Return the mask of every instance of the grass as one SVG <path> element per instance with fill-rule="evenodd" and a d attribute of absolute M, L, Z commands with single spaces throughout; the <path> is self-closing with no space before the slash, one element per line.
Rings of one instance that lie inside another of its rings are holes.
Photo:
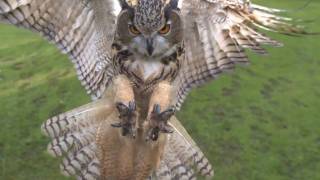
<path fill-rule="evenodd" d="M 285 48 L 268 48 L 271 55 L 263 57 L 250 53 L 252 64 L 248 67 L 240 67 L 233 73 L 225 75 L 209 84 L 196 90 L 191 93 L 178 116 L 193 137 L 214 165 L 217 180 L 249 179 L 296 180 L 306 179 L 311 180 L 320 179 L 320 49 L 319 36 L 299 37 L 295 38 L 271 33 L 272 37 L 285 43 Z M 50 140 L 40 134 L 40 125 L 48 118 L 91 101 L 77 79 L 72 64 L 68 61 L 66 56 L 60 54 L 57 49 L 33 33 L 2 24 L 0 30 L 0 179 L 12 180 L 37 179 L 67 179 L 59 174 L 58 160 L 51 157 L 46 153 L 46 145 Z M 303 19 L 316 19 L 309 27 L 314 31 L 320 31 L 320 23 L 319 14 L 320 2 L 314 1 L 306 9 L 289 13 L 290 16 L 299 17 Z M 291 9 L 300 7 L 305 3 L 299 0 L 267 1 L 260 0 L 255 2 L 275 7 Z"/>

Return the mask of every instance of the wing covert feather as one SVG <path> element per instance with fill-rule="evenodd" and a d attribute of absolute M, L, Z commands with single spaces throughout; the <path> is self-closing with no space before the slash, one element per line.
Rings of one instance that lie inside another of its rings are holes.
<path fill-rule="evenodd" d="M 103 1 L 97 0 L 44 0 L 0 0 L 0 22 L 10 24 L 37 32 L 51 42 L 55 43 L 63 53 L 66 53 L 75 65 L 79 79 L 90 95 L 94 98 L 99 98 L 104 90 L 113 74 L 113 68 L 110 59 L 110 50 L 113 37 L 113 30 L 115 25 L 114 4 L 114 0 L 107 0 Z"/>
<path fill-rule="evenodd" d="M 253 4 L 248 0 L 184 0 L 181 4 L 181 16 L 184 20 L 184 33 L 186 34 L 184 39 L 185 53 L 182 61 L 181 69 L 173 84 L 175 88 L 173 97 L 175 97 L 173 104 L 179 109 L 190 90 L 194 87 L 201 85 L 210 80 L 214 79 L 223 72 L 231 70 L 238 64 L 248 64 L 249 62 L 245 49 L 249 49 L 258 54 L 266 54 L 266 50 L 261 45 L 281 46 L 281 44 L 262 33 L 258 31 L 258 28 L 291 35 L 307 34 L 302 27 L 290 24 L 291 19 L 277 15 L 281 10 L 269 8 Z"/>

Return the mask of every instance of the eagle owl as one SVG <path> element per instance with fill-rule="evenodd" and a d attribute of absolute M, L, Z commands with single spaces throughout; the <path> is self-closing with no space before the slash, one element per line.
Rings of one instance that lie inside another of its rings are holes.
<path fill-rule="evenodd" d="M 54 140 L 48 145 L 48 151 L 54 156 L 62 156 L 61 170 L 66 175 L 81 179 L 195 179 L 199 176 L 213 177 L 212 166 L 174 115 L 180 108 L 187 94 L 191 89 L 214 79 L 223 72 L 233 69 L 236 64 L 247 64 L 248 60 L 245 49 L 261 54 L 267 53 L 261 45 L 281 46 L 280 43 L 259 32 L 256 27 L 288 34 L 305 34 L 305 30 L 290 24 L 291 19 L 276 15 L 282 11 L 254 4 L 247 0 L 0 0 L 0 21 L 35 31 L 58 46 L 62 52 L 68 54 L 75 66 L 80 81 L 92 98 L 93 102 L 47 120 L 42 126 L 42 131 Z"/>

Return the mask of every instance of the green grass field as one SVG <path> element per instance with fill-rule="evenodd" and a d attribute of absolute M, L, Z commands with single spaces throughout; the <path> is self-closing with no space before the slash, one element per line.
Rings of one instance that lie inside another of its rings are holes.
<path fill-rule="evenodd" d="M 252 64 L 247 67 L 240 67 L 233 73 L 224 75 L 217 80 L 192 92 L 178 116 L 193 137 L 215 166 L 215 180 L 316 180 L 320 179 L 320 36 L 291 37 L 269 33 L 273 37 L 281 41 L 286 45 L 282 48 L 268 48 L 271 55 L 262 57 L 250 53 Z M 40 134 L 40 125 L 48 118 L 91 101 L 77 79 L 72 64 L 54 46 L 49 44 L 37 35 L 30 32 L 5 25 L 0 25 L 0 180 L 47 180 L 68 179 L 60 175 L 58 164 L 58 160 L 51 157 L 45 152 L 49 139 Z M 308 20 L 314 19 L 313 23 L 309 24 L 310 30 L 320 32 L 320 0 L 314 0 L 309 6 L 302 10 L 289 13 L 290 16 L 297 17 Z M 280 8 L 295 9 L 301 6 L 306 2 L 299 0 L 260 0 L 255 2 Z"/>

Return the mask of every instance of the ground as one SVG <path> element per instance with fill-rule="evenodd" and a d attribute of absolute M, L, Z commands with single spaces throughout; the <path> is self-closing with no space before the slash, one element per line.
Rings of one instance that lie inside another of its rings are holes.
<path fill-rule="evenodd" d="M 215 166 L 215 180 L 249 180 L 253 179 L 264 180 L 299 180 L 304 179 L 313 180 L 320 179 L 320 47 L 320 36 L 292 37 L 267 33 L 286 44 L 284 48 L 268 48 L 270 55 L 263 57 L 250 53 L 251 65 L 247 67 L 240 67 L 233 73 L 227 74 L 207 85 L 196 90 L 191 93 L 178 116 L 192 136 Z M 59 172 L 58 160 L 51 157 L 45 152 L 49 139 L 40 134 L 40 126 L 47 118 L 84 104 L 90 101 L 76 77 L 74 69 L 65 55 L 61 55 L 54 46 L 49 44 L 37 35 L 30 32 L 5 25 L 0 25 L 0 179 L 15 180 L 44 179 L 48 180 L 65 179 Z M 320 1 L 313 1 L 307 8 L 299 9 L 306 2 L 299 0 L 271 0 L 267 1 L 259 0 L 261 4 L 282 8 L 291 9 L 288 15 L 314 21 L 308 24 L 311 30 L 320 32 Z"/>

